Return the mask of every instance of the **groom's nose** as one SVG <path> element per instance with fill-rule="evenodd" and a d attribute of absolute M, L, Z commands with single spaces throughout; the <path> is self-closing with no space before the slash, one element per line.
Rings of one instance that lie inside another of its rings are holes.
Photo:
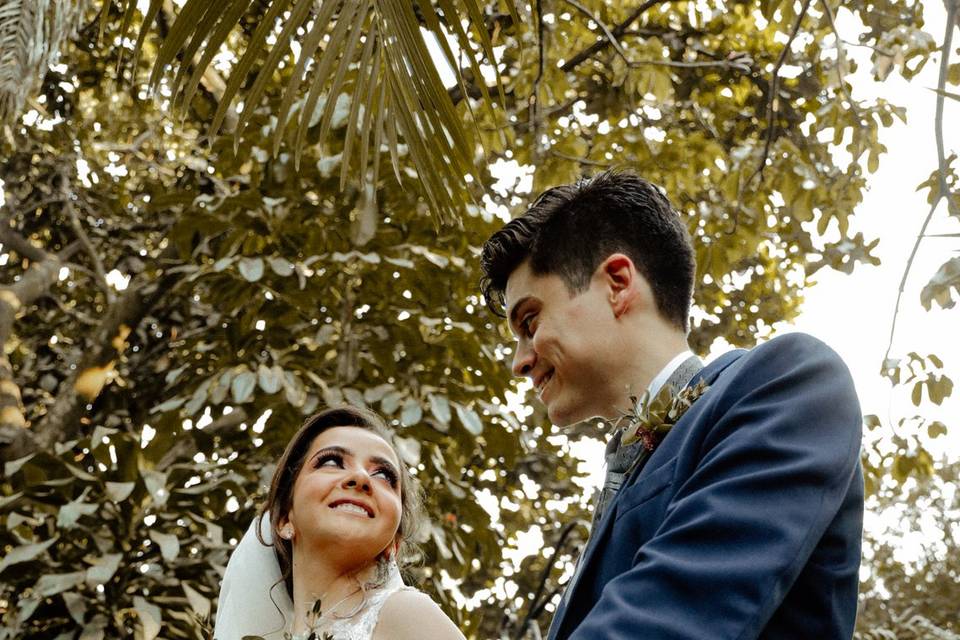
<path fill-rule="evenodd" d="M 515 377 L 524 377 L 530 375 L 536 363 L 536 354 L 532 347 L 528 344 L 521 341 L 516 344 L 516 349 L 512 363 L 512 372 Z"/>

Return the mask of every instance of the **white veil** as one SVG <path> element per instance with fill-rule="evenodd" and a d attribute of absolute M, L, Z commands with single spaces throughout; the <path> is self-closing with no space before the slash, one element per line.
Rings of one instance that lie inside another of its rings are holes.
<path fill-rule="evenodd" d="M 293 615 L 293 604 L 281 579 L 281 571 L 272 546 L 265 546 L 258 540 L 255 527 L 259 524 L 263 538 L 267 543 L 272 543 L 269 514 L 262 518 L 256 517 L 253 521 L 229 559 L 221 586 L 215 623 L 214 640 L 238 640 L 249 635 L 260 636 L 266 639 L 282 637 L 283 632 Z"/>

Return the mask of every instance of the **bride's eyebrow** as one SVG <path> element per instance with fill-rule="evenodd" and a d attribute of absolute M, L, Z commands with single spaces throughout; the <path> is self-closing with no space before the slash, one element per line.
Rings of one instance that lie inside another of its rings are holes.
<path fill-rule="evenodd" d="M 393 462 L 386 458 L 379 456 L 372 456 L 368 459 L 372 462 L 379 465 L 387 467 L 396 473 L 397 471 L 396 467 Z"/>
<path fill-rule="evenodd" d="M 353 457 L 354 453 L 350 450 L 340 446 L 334 445 L 323 448 L 315 453 L 310 460 L 315 460 L 323 455 L 333 453 L 348 457 Z M 369 457 L 369 461 L 375 464 L 386 466 L 396 473 L 397 471 L 396 465 L 388 459 L 383 457 L 374 455 Z"/>

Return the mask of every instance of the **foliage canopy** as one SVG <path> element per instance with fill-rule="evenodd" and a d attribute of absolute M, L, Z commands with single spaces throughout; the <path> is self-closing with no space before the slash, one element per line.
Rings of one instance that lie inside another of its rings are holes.
<path fill-rule="evenodd" d="M 426 489 L 433 519 L 424 539 L 425 560 L 414 573 L 470 637 L 524 637 L 533 624 L 545 627 L 566 568 L 586 535 L 582 472 L 570 463 L 570 442 L 602 433 L 596 424 L 559 434 L 538 409 L 519 415 L 506 407 L 517 387 L 509 378 L 510 339 L 504 326 L 485 312 L 476 287 L 478 246 L 500 224 L 494 214 L 521 209 L 531 190 L 497 180 L 487 166 L 530 172 L 532 193 L 604 167 L 627 166 L 665 187 L 696 238 L 699 265 L 692 347 L 703 354 L 719 336 L 740 347 L 769 336 L 773 323 L 796 317 L 808 277 L 825 266 L 849 273 L 859 264 L 876 262 L 873 240 L 848 233 L 850 218 L 882 153 L 881 131 L 904 114 L 894 104 L 858 101 L 845 77 L 850 70 L 828 2 L 645 3 L 630 8 L 597 0 L 535 3 L 512 10 L 496 2 L 418 1 L 394 16 L 391 2 L 327 2 L 219 3 L 242 8 L 216 49 L 202 49 L 203 32 L 228 23 L 194 0 L 178 9 L 156 0 L 142 17 L 131 3 L 92 7 L 22 118 L 5 132 L 0 173 L 6 198 L 0 229 L 5 286 L 0 289 L 0 371 L 4 475 L 0 490 L 1 637 L 176 637 L 204 637 L 228 553 L 249 522 L 276 456 L 303 418 L 322 403 L 348 402 L 378 409 L 396 426 L 398 448 Z M 934 50 L 915 2 L 885 1 L 844 3 L 867 27 L 860 43 L 875 48 L 875 75 L 914 74 Z M 442 91 L 433 63 L 399 64 L 425 48 L 419 31 L 393 32 L 412 21 L 432 34 L 448 29 L 465 57 L 443 54 L 460 75 Z M 290 88 L 307 65 L 328 66 L 329 75 L 305 96 Z M 514 563 L 521 536 L 543 535 L 542 549 Z M 222 120 L 239 135 L 210 138 L 210 122 Z M 242 88 L 245 106 L 231 122 L 230 100 Z M 110 39 L 129 28 L 143 34 L 138 44 Z M 905 448 L 876 469 L 881 475 L 907 457 Z M 201 51 L 224 58 L 220 67 L 205 68 Z M 470 123 L 461 141 L 447 118 Z M 179 56 L 178 75 L 164 75 L 163 65 Z"/>

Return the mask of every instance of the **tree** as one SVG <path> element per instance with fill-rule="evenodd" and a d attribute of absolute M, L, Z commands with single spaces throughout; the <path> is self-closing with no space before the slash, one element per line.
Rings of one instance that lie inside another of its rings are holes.
<path fill-rule="evenodd" d="M 250 521 L 271 462 L 306 414 L 323 402 L 347 401 L 374 407 L 396 425 L 399 448 L 428 491 L 432 521 L 422 542 L 426 560 L 412 571 L 470 637 L 534 637 L 545 625 L 589 518 L 576 470 L 565 464 L 571 440 L 603 433 L 597 424 L 560 434 L 539 411 L 520 416 L 507 409 L 509 336 L 478 298 L 476 252 L 497 223 L 489 212 L 522 208 L 528 194 L 480 169 L 456 197 L 468 203 L 471 188 L 485 207 L 462 206 L 455 223 L 438 226 L 419 151 L 388 134 L 358 164 L 347 147 L 363 135 L 371 67 L 346 65 L 339 85 L 326 85 L 304 126 L 280 124 L 295 58 L 281 50 L 268 75 L 240 63 L 247 48 L 264 57 L 259 38 L 280 37 L 290 3 L 252 3 L 223 43 L 234 59 L 225 71 L 205 69 L 170 7 L 151 2 L 141 43 L 112 46 L 108 35 L 139 27 L 140 15 L 108 5 L 98 16 L 89 11 L 26 114 L 5 138 L 0 173 L 6 196 L 0 233 L 5 286 L 0 292 L 0 334 L 10 366 L 0 367 L 4 478 L 0 500 L 3 637 L 139 634 L 202 638 L 228 551 Z M 874 260 L 871 240 L 846 233 L 866 180 L 859 158 L 873 168 L 884 151 L 879 132 L 901 113 L 887 102 L 857 102 L 844 76 L 849 66 L 828 3 L 741 2 L 725 7 L 651 1 L 633 7 L 569 0 L 524 6 L 521 21 L 492 2 L 456 42 L 487 62 L 489 45 L 501 46 L 497 113 L 481 108 L 497 84 L 466 59 L 460 82 L 444 92 L 460 121 L 474 122 L 477 142 L 457 151 L 496 166 L 533 167 L 533 192 L 606 166 L 628 165 L 667 188 L 697 241 L 699 271 L 692 345 L 702 353 L 720 335 L 739 347 L 769 336 L 773 322 L 796 316 L 807 278 L 822 267 L 851 270 Z M 919 29 L 919 7 L 902 2 L 845 4 L 869 26 L 863 42 L 903 73 L 911 73 L 934 49 Z M 207 139 L 211 119 L 229 116 L 227 85 L 246 86 L 248 99 L 263 78 L 262 100 L 247 100 L 236 121 L 240 146 L 229 136 Z M 140 80 L 182 52 L 182 80 L 197 82 L 197 91 L 180 102 L 161 72 L 155 101 Z M 542 531 L 544 546 L 515 567 L 506 558 L 521 532 Z M 461 6 L 439 2 L 436 15 L 455 32 Z M 430 164 L 446 185 L 460 184 L 462 166 Z M 855 161 L 838 167 L 830 150 L 842 143 Z M 432 5 L 420 1 L 416 17 L 430 30 Z M 838 228 L 840 240 L 821 245 L 814 232 Z M 340 21 L 343 37 L 371 23 Z M 395 170 L 366 173 L 376 160 Z"/>
<path fill-rule="evenodd" d="M 960 596 L 960 569 L 958 565 L 960 536 L 956 523 L 960 504 L 960 495 L 955 491 L 960 465 L 955 462 L 943 464 L 940 473 L 902 483 L 888 482 L 875 495 L 874 512 L 887 514 L 895 524 L 886 526 L 879 534 L 867 537 L 865 549 L 872 570 L 862 589 L 861 607 L 858 618 L 859 637 L 870 640 L 884 638 L 959 638 L 960 634 L 954 604 Z"/>

